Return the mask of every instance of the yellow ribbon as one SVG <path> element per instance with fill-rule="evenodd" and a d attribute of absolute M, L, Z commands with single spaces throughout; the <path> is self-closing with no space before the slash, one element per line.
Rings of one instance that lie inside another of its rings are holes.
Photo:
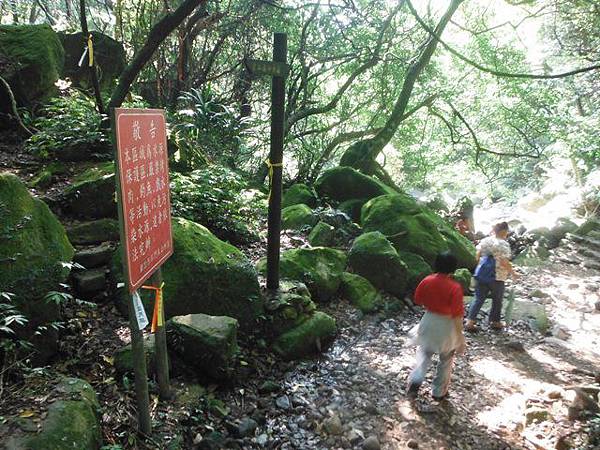
<path fill-rule="evenodd" d="M 269 188 L 268 201 L 270 201 L 272 189 L 272 184 L 274 172 L 274 167 L 283 167 L 283 162 L 277 163 L 272 163 L 269 159 L 265 162 L 269 170 Z"/>
<path fill-rule="evenodd" d="M 93 67 L 93 60 L 94 56 L 93 49 L 92 34 L 89 34 L 87 42 L 88 50 L 89 63 L 89 67 Z"/>
<path fill-rule="evenodd" d="M 153 290 L 155 291 L 155 302 L 153 315 L 151 327 L 151 332 L 154 333 L 157 327 L 162 327 L 164 324 L 163 301 L 163 291 L 164 283 L 163 281 L 159 287 L 150 285 L 142 286 L 142 289 Z"/>

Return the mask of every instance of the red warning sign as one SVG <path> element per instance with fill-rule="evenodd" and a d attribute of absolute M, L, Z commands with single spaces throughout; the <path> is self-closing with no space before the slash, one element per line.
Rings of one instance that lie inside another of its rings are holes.
<path fill-rule="evenodd" d="M 168 258 L 173 252 L 171 226 L 168 158 L 165 115 L 163 110 L 151 109 L 128 109 L 116 108 L 114 112 L 116 132 L 117 155 L 123 226 L 126 263 L 128 274 L 129 290 L 132 292 L 139 288 Z"/>

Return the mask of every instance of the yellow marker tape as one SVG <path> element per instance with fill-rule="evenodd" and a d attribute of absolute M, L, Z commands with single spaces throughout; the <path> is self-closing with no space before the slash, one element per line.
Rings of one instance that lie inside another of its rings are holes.
<path fill-rule="evenodd" d="M 279 163 L 273 163 L 272 164 L 270 160 L 266 160 L 266 164 L 269 170 L 269 188 L 268 201 L 270 201 L 272 189 L 272 185 L 273 177 L 274 167 L 283 167 L 283 162 Z"/>
<path fill-rule="evenodd" d="M 164 324 L 163 299 L 163 291 L 164 283 L 163 281 L 159 287 L 149 285 L 145 286 L 142 286 L 142 289 L 153 290 L 155 291 L 155 302 L 153 315 L 151 327 L 151 332 L 154 333 L 157 327 L 162 327 Z"/>
<path fill-rule="evenodd" d="M 93 47 L 92 34 L 89 34 L 87 43 L 88 49 L 89 63 L 89 67 L 93 67 L 93 66 L 94 60 L 93 62 L 94 56 Z"/>

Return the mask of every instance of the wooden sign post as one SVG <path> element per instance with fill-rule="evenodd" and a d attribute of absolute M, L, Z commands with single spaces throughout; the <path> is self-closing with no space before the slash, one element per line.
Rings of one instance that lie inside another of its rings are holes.
<path fill-rule="evenodd" d="M 168 398 L 170 393 L 162 292 L 162 278 L 160 267 L 173 252 L 171 225 L 168 160 L 165 117 L 163 110 L 115 108 L 111 111 L 116 167 L 116 184 L 125 284 L 131 295 L 128 305 L 138 416 L 139 430 L 146 434 L 151 434 L 146 364 L 142 331 L 149 323 L 138 292 L 140 288 L 152 290 L 155 298 L 152 330 L 155 334 L 156 373 L 161 398 Z M 153 281 L 149 286 L 144 284 L 151 276 Z"/>
<path fill-rule="evenodd" d="M 258 75 L 272 75 L 272 103 L 271 114 L 270 153 L 268 162 L 270 183 L 269 198 L 267 249 L 267 289 L 276 291 L 279 287 L 280 236 L 281 228 L 282 173 L 282 164 L 284 140 L 285 108 L 285 79 L 289 71 L 289 67 L 287 63 L 287 35 L 283 33 L 275 33 L 273 47 L 273 61 L 265 61 L 249 59 L 244 60 L 246 67 L 251 74 Z"/>

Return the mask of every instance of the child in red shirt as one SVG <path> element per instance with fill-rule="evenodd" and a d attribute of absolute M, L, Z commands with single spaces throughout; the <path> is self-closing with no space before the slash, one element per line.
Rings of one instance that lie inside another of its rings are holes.
<path fill-rule="evenodd" d="M 433 354 L 439 354 L 439 361 L 436 368 L 436 373 L 432 385 L 432 395 L 437 401 L 447 396 L 453 364 L 454 355 L 465 353 L 465 342 L 462 323 L 464 311 L 462 286 L 450 277 L 457 267 L 457 259 L 449 253 L 442 253 L 437 256 L 435 263 L 435 273 L 425 278 L 418 286 L 415 293 L 415 303 L 424 306 L 426 311 L 419 324 L 413 332 L 413 343 L 418 346 L 417 357 L 417 362 L 409 377 L 407 391 L 407 396 L 415 398 L 432 361 Z"/>

